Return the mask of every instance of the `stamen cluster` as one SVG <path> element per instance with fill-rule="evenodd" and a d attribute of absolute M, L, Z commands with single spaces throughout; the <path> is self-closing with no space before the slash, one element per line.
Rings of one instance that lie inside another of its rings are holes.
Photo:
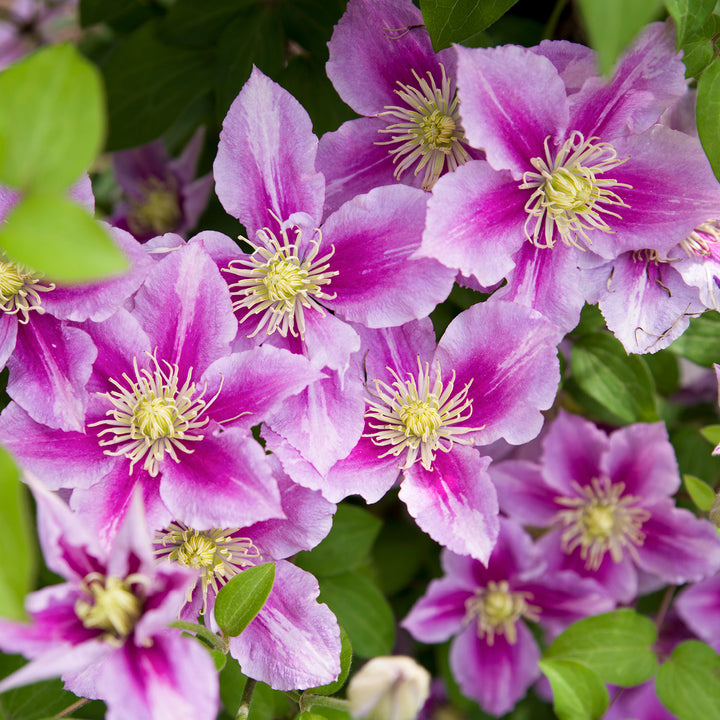
<path fill-rule="evenodd" d="M 417 82 L 417 87 L 398 82 L 399 89 L 394 90 L 405 106 L 386 106 L 380 117 L 387 116 L 398 120 L 379 131 L 391 135 L 391 140 L 376 143 L 397 146 L 389 151 L 397 165 L 393 174 L 398 179 L 417 162 L 414 172 L 417 176 L 425 168 L 422 186 L 423 190 L 430 190 L 445 169 L 452 171 L 470 159 L 464 146 L 465 142 L 464 132 L 460 123 L 457 95 L 451 92 L 451 86 L 443 65 L 440 64 L 442 76 L 441 84 L 438 88 L 433 75 L 428 71 L 428 79 L 422 78 L 413 70 L 413 74 Z"/>
<path fill-rule="evenodd" d="M 268 227 L 258 232 L 259 243 L 255 244 L 244 238 L 255 250 L 248 260 L 234 260 L 223 271 L 242 278 L 229 286 L 235 310 L 248 309 L 240 322 L 255 314 L 263 313 L 256 328 L 248 337 L 253 337 L 262 329 L 267 326 L 266 334 L 270 335 L 276 331 L 283 337 L 288 335 L 304 337 L 305 330 L 304 308 L 317 311 L 324 317 L 324 311 L 318 300 L 334 299 L 336 295 L 327 293 L 322 290 L 338 272 L 329 270 L 329 261 L 334 253 L 334 249 L 318 259 L 321 237 L 319 229 L 307 248 L 302 246 L 302 231 L 295 227 L 295 238 L 291 241 L 285 228 L 281 232 L 282 243 Z"/>
<path fill-rule="evenodd" d="M 0 309 L 7 314 L 19 315 L 18 321 L 23 324 L 28 324 L 30 311 L 35 311 L 41 314 L 45 312 L 40 294 L 54 290 L 55 284 L 42 282 L 42 275 L 36 272 L 28 270 L 19 264 L 11 262 L 0 254 Z"/>
<path fill-rule="evenodd" d="M 387 368 L 395 379 L 391 386 L 379 379 L 375 380 L 377 399 L 367 398 L 369 409 L 365 412 L 372 432 L 365 434 L 377 445 L 390 447 L 381 457 L 392 455 L 396 457 L 407 451 L 402 469 L 407 469 L 419 460 L 425 469 L 430 471 L 437 451 L 449 452 L 455 442 L 466 445 L 472 445 L 474 440 L 460 436 L 482 429 L 473 427 L 457 426 L 472 417 L 472 400 L 467 398 L 470 382 L 459 392 L 453 395 L 455 375 L 454 371 L 445 388 L 442 381 L 440 363 L 436 364 L 435 378 L 431 391 L 429 362 L 422 365 L 418 357 L 418 373 L 417 378 L 408 372 L 408 380 L 403 381 L 392 368 Z"/>
<path fill-rule="evenodd" d="M 592 137 L 586 140 L 579 131 L 574 131 L 553 158 L 549 145 L 550 136 L 545 139 L 545 158 L 537 157 L 529 161 L 538 172 L 526 171 L 519 189 L 534 190 L 524 207 L 528 215 L 525 224 L 525 233 L 528 240 L 538 247 L 551 249 L 555 244 L 555 233 L 556 229 L 564 244 L 584 249 L 580 243 L 592 244 L 586 231 L 592 229 L 607 233 L 613 232 L 603 216 L 622 217 L 605 206 L 630 207 L 610 188 L 630 188 L 630 186 L 611 178 L 598 177 L 628 160 L 618 158 L 615 150 L 611 144 L 606 142 L 593 142 L 599 139 Z"/>

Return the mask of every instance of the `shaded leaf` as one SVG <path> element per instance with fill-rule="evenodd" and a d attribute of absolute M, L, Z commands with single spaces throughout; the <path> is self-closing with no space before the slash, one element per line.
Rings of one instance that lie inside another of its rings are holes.
<path fill-rule="evenodd" d="M 156 21 L 147 23 L 121 42 L 101 66 L 106 83 L 109 112 L 109 132 L 106 149 L 112 151 L 147 143 L 162 134 L 182 111 L 201 95 L 211 89 L 214 69 L 214 59 L 211 50 L 196 50 L 162 42 L 156 34 Z"/>
<path fill-rule="evenodd" d="M 392 610 L 377 586 L 367 579 L 354 572 L 348 572 L 343 574 L 318 579 L 321 591 L 319 601 L 327 603 L 349 635 L 354 652 L 363 658 L 391 654 L 395 639 L 395 621 Z"/>
<path fill-rule="evenodd" d="M 672 352 L 705 367 L 711 367 L 720 357 L 720 313 L 707 311 L 699 317 L 692 318 L 686 331 L 667 348 Z M 720 91 L 720 82 L 717 89 Z M 717 109 L 720 111 L 720 102 Z M 719 70 L 720 65 L 716 65 Z"/>
<path fill-rule="evenodd" d="M 571 358 L 571 367 L 572 377 L 582 391 L 625 423 L 657 421 L 658 417 L 655 404 L 654 383 L 652 376 L 643 358 L 638 355 L 627 355 L 620 342 L 610 335 L 603 333 L 594 333 L 581 336 L 573 346 Z"/>
<path fill-rule="evenodd" d="M 381 528 L 381 521 L 362 508 L 348 505 L 339 505 L 333 520 L 333 526 L 327 537 L 312 551 L 298 553 L 295 558 L 295 564 L 318 577 L 343 573 L 354 568 L 366 559 Z"/>

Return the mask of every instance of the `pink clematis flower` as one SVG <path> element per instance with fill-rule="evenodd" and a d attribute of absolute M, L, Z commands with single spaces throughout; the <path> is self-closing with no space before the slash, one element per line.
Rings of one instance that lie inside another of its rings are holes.
<path fill-rule="evenodd" d="M 219 701 L 217 676 L 212 659 L 199 643 L 168 627 L 175 619 L 194 574 L 190 571 L 167 563 L 159 564 L 154 559 L 140 498 L 136 496 L 114 542 L 106 551 L 62 501 L 39 485 L 32 484 L 38 505 L 40 540 L 48 567 L 65 578 L 67 582 L 42 589 L 27 596 L 26 607 L 32 622 L 28 625 L 0 619 L 0 646 L 4 652 L 23 653 L 31 662 L 0 682 L 0 692 L 61 674 L 67 688 L 81 697 L 103 700 L 108 705 L 107 720 L 117 720 L 130 716 L 138 720 L 153 720 L 166 716 L 211 720 L 216 717 Z"/>

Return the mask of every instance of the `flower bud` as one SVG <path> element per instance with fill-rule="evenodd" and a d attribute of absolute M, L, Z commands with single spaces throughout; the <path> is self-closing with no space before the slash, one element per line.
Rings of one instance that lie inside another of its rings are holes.
<path fill-rule="evenodd" d="M 348 686 L 347 695 L 350 705 L 350 712 L 354 717 L 369 720 L 413 720 L 418 714 L 429 695 L 430 683 L 430 674 L 412 658 L 405 656 L 390 656 L 371 659 L 355 674 Z"/>

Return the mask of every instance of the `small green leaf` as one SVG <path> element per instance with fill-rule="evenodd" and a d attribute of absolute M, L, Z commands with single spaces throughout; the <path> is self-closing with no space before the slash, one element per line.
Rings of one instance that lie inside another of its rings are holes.
<path fill-rule="evenodd" d="M 539 661 L 540 668 L 549 680 L 553 690 L 553 705 L 559 720 L 594 720 L 601 717 L 607 709 L 609 702 L 609 695 L 605 684 L 594 671 L 582 664 L 568 660 L 546 660 Z"/>
<path fill-rule="evenodd" d="M 104 101 L 101 79 L 96 67 L 80 56 L 72 45 L 55 45 L 41 50 L 7 69 L 0 76 L 0 136 L 3 140 L 0 155 L 0 182 L 16 188 L 30 188 L 60 190 L 68 188 L 89 166 L 101 149 L 105 128 Z"/>
<path fill-rule="evenodd" d="M 716 446 L 720 443 L 720 425 L 711 425 L 705 427 L 700 430 L 701 435 L 712 444 Z"/>
<path fill-rule="evenodd" d="M 348 572 L 343 574 L 319 579 L 320 589 L 320 601 L 327 603 L 349 635 L 355 653 L 363 658 L 391 654 L 395 639 L 395 621 L 393 613 L 387 601 L 374 583 L 355 572 Z"/>
<path fill-rule="evenodd" d="M 333 526 L 327 537 L 312 551 L 298 553 L 294 561 L 298 566 L 318 577 L 343 573 L 356 567 L 366 559 L 381 528 L 382 522 L 362 508 L 348 505 L 339 505 L 333 520 Z"/>
<path fill-rule="evenodd" d="M 420 5 L 424 21 L 436 52 L 455 43 L 468 46 L 473 44 L 472 39 L 496 21 L 518 1 L 516 0 L 454 0 L 421 0 Z"/>
<path fill-rule="evenodd" d="M 652 648 L 657 638 L 657 629 L 650 620 L 630 610 L 624 609 L 580 620 L 569 627 L 555 640 L 547 651 L 545 657 L 557 660 L 570 660 L 584 664 L 597 673 L 604 682 L 627 687 L 643 683 L 654 675 L 657 668 L 657 658 Z"/>
<path fill-rule="evenodd" d="M 610 335 L 598 332 L 581 336 L 572 347 L 571 366 L 572 377 L 582 391 L 625 423 L 644 422 L 653 422 L 659 420 L 655 404 L 654 381 L 647 365 L 640 355 L 627 355 L 620 342 Z"/>
<path fill-rule="evenodd" d="M 317 687 L 307 691 L 314 694 L 331 695 L 341 689 L 347 678 L 352 660 L 352 648 L 349 636 L 342 626 L 340 629 L 341 645 L 340 662 L 341 660 L 341 670 L 336 680 L 326 685 Z"/>
<path fill-rule="evenodd" d="M 706 644 L 695 640 L 691 640 L 682 643 L 675 648 L 670 659 L 660 667 L 655 683 L 655 688 L 659 699 L 668 710 L 682 720 L 706 720 L 717 717 L 720 706 L 720 656 Z"/>
<path fill-rule="evenodd" d="M 246 569 L 231 579 L 219 592 L 216 599 L 214 612 L 216 620 L 220 628 L 229 636 L 238 636 L 255 617 L 262 608 L 273 587 L 275 575 L 275 563 L 266 563 Z"/>
<path fill-rule="evenodd" d="M 698 82 L 697 106 L 696 111 L 698 133 L 703 147 L 716 177 L 720 178 L 720 58 L 716 58 L 703 72 Z M 714 355 L 714 360 L 719 356 Z"/>
<path fill-rule="evenodd" d="M 699 78 L 701 74 L 714 58 L 714 48 L 713 39 L 720 30 L 720 16 L 712 13 L 700 30 L 692 36 L 687 39 L 683 45 L 683 61 L 686 67 L 686 78 Z"/>
<path fill-rule="evenodd" d="M 222 670 L 227 660 L 227 655 L 223 652 L 216 650 L 208 649 L 209 653 L 213 659 L 216 669 L 218 672 Z"/>
<path fill-rule="evenodd" d="M 710 510 L 714 502 L 716 493 L 711 487 L 701 480 L 693 475 L 685 474 L 683 480 L 686 488 L 696 506 L 701 510 L 706 512 Z"/>
<path fill-rule="evenodd" d="M 3 530 L 0 534 L 0 556 L 4 559 L 0 566 L 0 616 L 21 620 L 27 619 L 24 609 L 24 598 L 31 587 L 35 572 L 35 550 L 24 486 L 20 483 L 17 469 L 7 452 L 0 447 L 0 526 Z"/>
<path fill-rule="evenodd" d="M 0 246 L 11 259 L 41 272 L 52 280 L 68 283 L 100 279 L 107 276 L 119 274 L 128 268 L 127 260 L 103 228 L 77 203 L 58 194 L 42 192 L 34 192 L 23 198 L 0 228 Z"/>
<path fill-rule="evenodd" d="M 662 5 L 662 0 L 579 0 L 579 6 L 590 40 L 591 46 L 598 52 L 600 68 L 605 75 L 609 74 L 619 56 L 645 25 L 658 16 Z"/>
<path fill-rule="evenodd" d="M 687 39 L 694 35 L 697 31 L 701 29 L 715 7 L 716 0 L 665 0 L 665 6 L 675 22 L 677 30 L 677 48 L 680 49 Z"/>

